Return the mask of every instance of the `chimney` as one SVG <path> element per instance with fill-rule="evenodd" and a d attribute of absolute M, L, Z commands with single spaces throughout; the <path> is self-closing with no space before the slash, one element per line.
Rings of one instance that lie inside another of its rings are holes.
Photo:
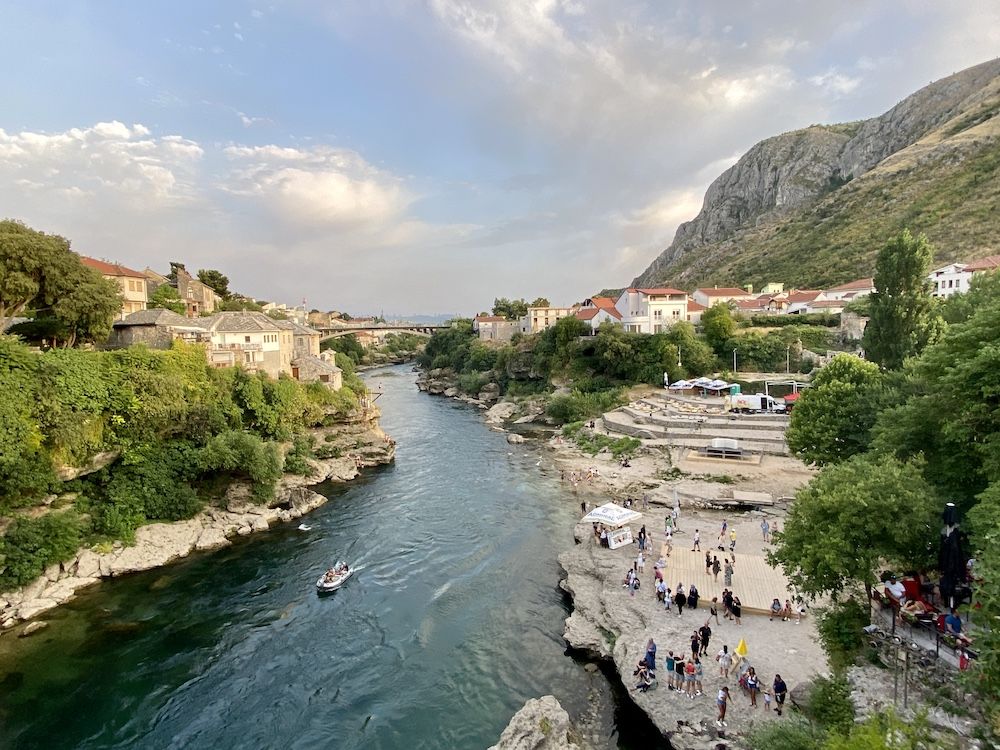
<path fill-rule="evenodd" d="M 749 295 L 753 293 L 753 285 L 751 284 L 747 284 L 745 285 L 745 289 Z"/>

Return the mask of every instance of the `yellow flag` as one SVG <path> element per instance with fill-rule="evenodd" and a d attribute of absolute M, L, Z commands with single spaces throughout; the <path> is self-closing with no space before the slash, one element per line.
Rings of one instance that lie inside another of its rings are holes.
<path fill-rule="evenodd" d="M 741 638 L 737 645 L 735 649 L 735 653 L 742 657 L 746 656 L 748 652 L 748 648 L 745 639 Z"/>

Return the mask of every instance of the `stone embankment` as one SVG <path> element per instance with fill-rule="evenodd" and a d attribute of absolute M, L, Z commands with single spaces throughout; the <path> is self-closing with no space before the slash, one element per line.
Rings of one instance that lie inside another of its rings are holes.
<path fill-rule="evenodd" d="M 501 736 L 500 741 L 488 750 L 583 750 L 583 746 L 571 728 L 569 716 L 554 696 L 548 695 L 535 699 L 530 699 L 513 717 Z"/>
<path fill-rule="evenodd" d="M 117 541 L 109 550 L 87 548 L 65 563 L 52 565 L 37 579 L 23 588 L 0 595 L 0 630 L 10 628 L 72 599 L 77 591 L 105 579 L 163 566 L 197 551 L 214 549 L 230 545 L 235 537 L 245 536 L 303 516 L 326 502 L 326 497 L 309 488 L 325 481 L 343 482 L 356 478 L 361 468 L 392 462 L 395 451 L 395 445 L 378 426 L 378 409 L 369 409 L 353 418 L 315 431 L 317 445 L 324 445 L 332 453 L 340 453 L 339 457 L 309 461 L 312 471 L 309 476 L 286 475 L 278 482 L 273 500 L 264 506 L 251 502 L 251 486 L 243 481 L 230 485 L 221 506 L 207 508 L 190 519 L 176 522 L 147 524 L 136 531 L 134 544 L 128 547 Z"/>

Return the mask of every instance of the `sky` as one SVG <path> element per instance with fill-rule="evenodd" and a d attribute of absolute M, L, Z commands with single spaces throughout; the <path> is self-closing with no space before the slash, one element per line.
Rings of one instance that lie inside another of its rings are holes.
<path fill-rule="evenodd" d="M 570 305 L 605 287 L 624 286 L 668 245 L 678 224 L 697 215 L 706 186 L 758 140 L 799 127 L 876 116 L 928 82 L 1000 55 L 1000 2 L 860 0 L 833 3 L 678 0 L 293 0 L 270 3 L 236 0 L 150 2 L 54 0 L 7 1 L 1 7 L 3 92 L 0 108 L 0 215 L 68 238 L 76 252 L 165 273 L 169 261 L 226 272 L 232 289 L 257 298 L 361 314 L 472 313 L 489 309 L 495 297 L 547 297 L 554 305 Z"/>

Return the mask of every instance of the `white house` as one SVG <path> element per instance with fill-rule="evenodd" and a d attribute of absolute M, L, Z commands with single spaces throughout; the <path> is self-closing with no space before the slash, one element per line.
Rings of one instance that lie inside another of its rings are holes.
<path fill-rule="evenodd" d="M 956 293 L 968 291 L 973 272 L 966 270 L 966 263 L 952 263 L 932 271 L 928 276 L 931 287 L 932 296 L 940 298 L 946 298 Z"/>
<path fill-rule="evenodd" d="M 732 287 L 713 287 L 711 288 L 700 288 L 695 290 L 692 295 L 695 301 L 703 305 L 707 308 L 719 302 L 728 303 L 733 301 L 754 299 L 755 295 L 751 292 L 744 289 Z"/>
<path fill-rule="evenodd" d="M 702 313 L 709 308 L 689 297 L 687 301 L 687 321 L 696 326 L 700 326 Z"/>
<path fill-rule="evenodd" d="M 789 314 L 798 314 L 810 312 L 810 306 L 818 301 L 827 299 L 824 292 L 820 290 L 794 290 L 788 293 L 786 312 Z"/>
<path fill-rule="evenodd" d="M 687 321 L 687 292 L 671 288 L 629 288 L 622 292 L 615 304 L 625 330 L 629 332 L 650 334 L 663 332 L 678 321 Z"/>
<path fill-rule="evenodd" d="M 875 291 L 874 281 L 872 277 L 866 277 L 842 284 L 823 291 L 823 298 L 830 300 L 851 300 L 866 296 Z"/>
<path fill-rule="evenodd" d="M 250 371 L 263 371 L 275 379 L 282 373 L 292 375 L 292 360 L 294 352 L 294 332 L 285 329 L 267 315 L 256 312 L 220 312 L 197 321 L 209 332 L 211 342 L 208 353 L 210 363 L 217 367 L 229 367 L 239 365 Z"/>
<path fill-rule="evenodd" d="M 615 301 L 606 297 L 595 297 L 586 299 L 581 307 L 574 315 L 579 319 L 589 324 L 594 333 L 603 322 L 621 323 L 621 314 L 615 306 Z"/>

